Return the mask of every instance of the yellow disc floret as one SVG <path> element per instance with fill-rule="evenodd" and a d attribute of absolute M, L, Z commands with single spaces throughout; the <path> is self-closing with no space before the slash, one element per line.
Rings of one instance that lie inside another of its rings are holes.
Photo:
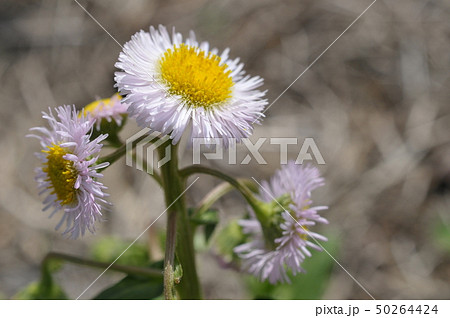
<path fill-rule="evenodd" d="M 63 156 L 69 153 L 66 149 L 58 145 L 47 146 L 48 150 L 43 150 L 43 152 L 47 154 L 47 161 L 42 169 L 47 175 L 47 182 L 51 183 L 50 189 L 52 189 L 52 194 L 56 194 L 58 201 L 60 201 L 61 205 L 67 205 L 76 201 L 76 189 L 74 188 L 78 173 L 74 167 L 72 161 L 63 158 Z"/>
<path fill-rule="evenodd" d="M 308 234 L 306 234 L 310 231 L 309 230 L 308 227 L 307 227 L 303 225 L 301 227 L 304 231 L 308 232 L 306 233 L 303 233 L 297 232 L 297 234 L 302 240 L 307 241 L 308 239 Z"/>
<path fill-rule="evenodd" d="M 108 99 L 99 99 L 101 100 L 97 100 L 87 105 L 83 108 L 83 115 L 86 116 L 88 115 L 86 114 L 94 114 L 97 112 L 102 110 L 105 104 L 105 101 Z M 81 113 L 80 111 L 79 117 L 81 117 Z"/>
<path fill-rule="evenodd" d="M 123 98 L 117 93 L 110 98 L 100 99 L 90 103 L 83 108 L 83 113 L 85 117 L 89 113 L 95 115 L 99 112 L 103 110 L 104 108 L 111 107 L 112 99 L 116 95 L 119 100 Z M 79 116 L 81 117 L 81 111 Z"/>
<path fill-rule="evenodd" d="M 168 49 L 160 59 L 159 62 L 160 80 L 170 88 L 168 90 L 170 94 L 181 96 L 185 103 L 192 107 L 203 107 L 207 109 L 221 104 L 231 97 L 233 82 L 226 64 L 221 64 L 221 58 L 210 52 L 206 53 L 195 48 L 182 44 L 179 46 L 174 46 L 173 49 Z"/>

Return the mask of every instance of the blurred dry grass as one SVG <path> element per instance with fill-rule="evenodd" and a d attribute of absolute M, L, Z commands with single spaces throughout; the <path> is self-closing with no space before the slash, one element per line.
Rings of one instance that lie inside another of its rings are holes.
<path fill-rule="evenodd" d="M 328 183 L 316 196 L 318 202 L 330 205 L 329 226 L 341 240 L 342 250 L 337 259 L 377 298 L 450 298 L 450 257 L 435 247 L 431 239 L 430 229 L 439 214 L 449 218 L 450 200 L 450 96 L 449 92 L 450 48 L 450 1 L 380 0 L 268 111 L 263 124 L 255 130 L 255 137 L 314 137 L 327 163 L 321 167 Z M 97 96 L 106 97 L 113 93 L 113 67 L 121 48 L 71 0 L 17 1 L 3 0 L 0 6 L 0 119 L 1 149 L 0 164 L 2 184 L 0 195 L 0 294 L 8 298 L 31 281 L 37 279 L 39 262 L 48 250 L 68 251 L 82 256 L 96 237 L 90 236 L 74 242 L 63 239 L 53 231 L 56 219 L 49 220 L 40 211 L 42 207 L 33 179 L 33 168 L 38 164 L 32 155 L 38 148 L 37 142 L 23 138 L 29 128 L 41 124 L 40 111 L 61 104 L 85 105 Z M 203 39 L 222 49 L 230 46 L 232 56 L 241 56 L 249 73 L 263 76 L 270 101 L 274 100 L 371 2 L 354 0 L 252 1 L 227 0 L 223 1 L 193 0 L 189 1 L 81 1 L 120 43 L 125 43 L 136 30 L 161 23 L 185 34 L 192 28 Z M 108 234 L 132 240 L 163 211 L 162 196 L 156 186 L 141 173 L 118 162 L 108 172 L 106 178 L 115 207 L 107 222 L 101 225 L 97 237 Z M 246 298 L 238 274 L 218 268 L 212 255 L 204 252 L 200 257 L 200 272 L 208 298 Z M 76 297 L 99 273 L 94 270 L 67 265 L 57 278 L 72 297 Z M 342 299 L 367 298 L 363 291 L 337 266 L 324 298 Z M 276 148 L 269 145 L 262 147 L 269 162 L 267 166 L 231 167 L 220 163 L 212 163 L 233 174 L 266 178 L 277 166 Z M 244 209 L 243 201 L 235 194 L 220 201 L 224 216 L 237 215 Z M 214 182 L 205 177 L 189 192 L 197 200 Z M 121 275 L 106 275 L 84 296 L 88 297 Z M 136 131 L 137 127 L 129 127 L 125 135 Z M 292 147 L 292 158 L 298 150 Z"/>

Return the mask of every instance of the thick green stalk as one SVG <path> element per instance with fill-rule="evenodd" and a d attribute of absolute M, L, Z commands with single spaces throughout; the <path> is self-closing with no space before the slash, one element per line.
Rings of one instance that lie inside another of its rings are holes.
<path fill-rule="evenodd" d="M 164 264 L 164 295 L 166 300 L 170 300 L 175 299 L 174 286 L 174 273 L 175 263 L 174 265 L 176 242 L 176 226 L 177 216 L 176 212 L 170 211 L 168 213 L 166 233 L 165 255 Z"/>
<path fill-rule="evenodd" d="M 177 258 L 181 264 L 183 273 L 180 283 L 176 287 L 179 295 L 181 299 L 201 299 L 201 291 L 195 264 L 195 253 L 193 243 L 193 236 L 187 211 L 184 198 L 182 194 L 185 188 L 184 178 L 181 177 L 178 168 L 178 160 L 177 147 L 171 144 L 169 140 L 158 148 L 161 159 L 165 156 L 165 150 L 167 146 L 171 146 L 171 159 L 161 167 L 161 175 L 165 192 L 165 197 L 166 205 L 171 206 L 168 211 L 168 236 L 175 226 L 170 227 L 172 218 L 176 215 L 176 249 Z M 174 267 L 172 256 L 166 254 L 165 269 L 170 270 L 167 266 L 172 266 L 172 271 Z M 171 248 L 169 240 L 169 236 L 166 239 L 166 251 Z M 168 284 L 167 288 L 171 288 Z"/>

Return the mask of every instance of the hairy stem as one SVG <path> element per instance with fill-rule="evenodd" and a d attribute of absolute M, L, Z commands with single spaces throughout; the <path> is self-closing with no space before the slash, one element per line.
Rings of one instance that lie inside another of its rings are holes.
<path fill-rule="evenodd" d="M 174 273 L 175 263 L 174 265 L 176 242 L 176 226 L 177 216 L 175 212 L 169 211 L 168 216 L 166 234 L 165 254 L 164 265 L 164 294 L 166 300 L 171 300 L 175 299 L 174 286 Z"/>
<path fill-rule="evenodd" d="M 201 291 L 195 264 L 195 253 L 193 243 L 193 237 L 188 214 L 185 205 L 185 201 L 183 196 L 180 197 L 185 188 L 184 178 L 183 180 L 178 169 L 178 161 L 177 146 L 172 145 L 169 140 L 158 148 L 161 159 L 165 156 L 165 150 L 167 146 L 171 146 L 171 160 L 161 167 L 161 173 L 165 195 L 166 206 L 172 206 L 168 211 L 169 215 L 169 219 L 175 215 L 177 228 L 176 243 L 176 251 L 177 257 L 182 267 L 183 275 L 179 284 L 177 284 L 176 288 L 181 299 L 201 299 Z M 166 260 L 166 265 L 168 264 L 168 260 Z"/>

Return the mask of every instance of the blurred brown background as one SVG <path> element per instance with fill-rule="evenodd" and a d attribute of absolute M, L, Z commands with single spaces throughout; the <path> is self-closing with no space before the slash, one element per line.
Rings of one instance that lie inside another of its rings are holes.
<path fill-rule="evenodd" d="M 313 137 L 327 164 L 319 167 L 326 177 L 327 185 L 315 194 L 317 204 L 331 206 L 326 216 L 342 247 L 336 259 L 378 299 L 450 298 L 450 255 L 433 240 L 435 222 L 450 222 L 450 53 L 450 1 L 378 0 L 357 23 L 350 28 L 269 110 L 262 126 L 257 126 L 253 137 Z M 120 162 L 107 171 L 105 179 L 115 207 L 96 234 L 74 241 L 66 240 L 53 230 L 58 220 L 40 212 L 42 205 L 35 186 L 33 169 L 39 164 L 32 153 L 39 150 L 38 142 L 24 137 L 30 127 L 44 124 L 39 111 L 62 104 L 75 104 L 82 107 L 97 97 L 107 97 L 114 93 L 113 71 L 120 48 L 73 0 L 20 1 L 2 0 L 0 7 L 0 140 L 2 152 L 0 158 L 1 179 L 0 206 L 0 296 L 7 299 L 39 276 L 39 262 L 49 250 L 62 251 L 83 256 L 91 243 L 104 235 L 112 235 L 131 241 L 164 210 L 162 195 L 155 184 L 142 173 Z M 371 2 L 358 0 L 244 1 L 231 0 L 147 1 L 96 0 L 79 2 L 123 45 L 135 31 L 162 24 L 186 35 L 192 28 L 200 40 L 206 40 L 220 49 L 231 47 L 231 57 L 240 56 L 250 74 L 264 76 L 269 102 L 274 100 Z M 202 252 L 199 258 L 200 274 L 207 298 L 247 298 L 239 273 L 219 268 L 210 252 Z M 67 265 L 55 277 L 71 297 L 76 297 L 100 274 L 98 270 Z M 237 176 L 267 178 L 278 166 L 276 148 L 267 144 L 262 148 L 269 165 L 228 166 L 220 162 L 208 163 Z M 341 299 L 360 299 L 369 297 L 336 265 L 324 298 Z M 246 206 L 240 197 L 233 193 L 219 202 L 224 218 L 241 215 Z M 199 199 L 216 181 L 203 176 L 189 193 L 193 202 Z M 121 274 L 107 273 L 82 298 L 93 296 L 103 287 L 121 278 Z M 130 121 L 124 136 L 130 135 L 139 129 Z M 291 158 L 295 158 L 299 148 L 292 146 Z M 163 227 L 165 221 L 160 219 L 153 230 Z"/>

